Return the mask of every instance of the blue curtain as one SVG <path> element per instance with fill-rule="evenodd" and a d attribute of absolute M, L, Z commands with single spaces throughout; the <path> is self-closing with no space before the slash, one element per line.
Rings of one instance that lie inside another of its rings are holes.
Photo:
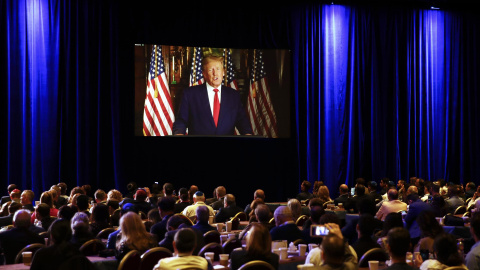
<path fill-rule="evenodd" d="M 96 186 L 114 187 L 118 163 L 118 143 L 120 131 L 115 130 L 118 126 L 120 112 L 118 86 L 118 49 L 117 20 L 114 1 L 102 1 L 94 4 L 90 1 L 36 0 L 9 0 L 1 2 L 0 18 L 2 27 L 1 44 L 1 65 L 3 71 L 1 77 L 2 93 L 2 136 L 6 139 L 4 144 L 6 149 L 2 158 L 2 176 L 9 183 L 19 184 L 24 189 L 32 189 L 37 194 L 62 180 L 69 183 L 69 187 L 89 183 Z"/>
<path fill-rule="evenodd" d="M 325 181 L 334 194 L 341 183 L 353 184 L 357 177 L 378 181 L 383 177 L 388 177 L 392 180 L 405 179 L 415 176 L 430 180 L 441 178 L 457 182 L 478 181 L 480 158 L 476 154 L 480 150 L 478 140 L 473 138 L 479 130 L 478 112 L 476 104 L 480 101 L 477 93 L 479 69 L 478 44 L 478 19 L 471 15 L 445 11 L 378 7 L 374 8 L 351 7 L 336 5 L 316 5 L 297 10 L 294 16 L 294 76 L 296 83 L 295 94 L 300 178 Z"/>

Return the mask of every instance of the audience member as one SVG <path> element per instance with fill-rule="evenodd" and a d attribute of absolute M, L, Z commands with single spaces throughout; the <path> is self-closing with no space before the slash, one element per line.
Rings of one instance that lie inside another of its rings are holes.
<path fill-rule="evenodd" d="M 142 254 L 149 249 L 153 247 L 158 246 L 151 234 L 147 232 L 143 223 L 140 217 L 137 213 L 129 212 L 121 216 L 120 223 L 120 228 L 121 232 L 118 241 L 117 239 L 115 256 L 119 262 L 129 251 L 133 250 L 137 250 Z"/>
<path fill-rule="evenodd" d="M 209 231 L 216 230 L 216 227 L 211 226 L 208 222 L 209 220 L 209 211 L 207 207 L 205 206 L 199 206 L 196 210 L 196 224 L 191 227 L 198 230 L 203 234 L 204 234 Z"/>
<path fill-rule="evenodd" d="M 245 238 L 247 233 L 253 225 L 255 223 L 261 224 L 261 225 L 265 226 L 268 230 L 269 231 L 276 225 L 274 224 L 269 222 L 272 217 L 270 209 L 266 204 L 260 204 L 256 207 L 255 212 L 256 222 L 252 222 L 247 225 L 242 231 L 239 235 L 239 239 L 242 240 Z"/>
<path fill-rule="evenodd" d="M 83 212 L 78 212 L 72 217 L 71 221 L 72 237 L 69 241 L 78 249 L 86 242 L 89 240 L 93 239 L 95 237 L 91 232 L 89 229 L 89 218 L 87 214 Z"/>
<path fill-rule="evenodd" d="M 35 225 L 41 227 L 46 231 L 48 230 L 50 226 L 56 218 L 56 216 L 51 217 L 50 212 L 50 206 L 44 203 L 40 203 L 36 208 L 35 212 L 36 216 L 37 224 Z"/>
<path fill-rule="evenodd" d="M 89 225 L 91 233 L 95 236 L 101 231 L 104 229 L 113 227 L 110 224 L 110 218 L 108 206 L 102 203 L 96 204 L 93 208 L 91 216 L 90 225 Z"/>
<path fill-rule="evenodd" d="M 198 188 L 196 185 L 191 185 L 189 191 L 188 190 L 189 196 L 189 201 L 192 202 L 193 202 L 193 198 L 195 193 L 200 190 Z"/>
<path fill-rule="evenodd" d="M 298 239 L 302 239 L 302 234 L 296 225 L 293 220 L 293 216 L 291 210 L 286 206 L 280 206 L 275 210 L 274 215 L 276 226 L 270 230 L 270 235 L 271 233 L 272 240 L 287 240 L 287 242 L 292 242 Z"/>
<path fill-rule="evenodd" d="M 272 265 L 274 269 L 278 269 L 279 261 L 279 256 L 271 252 L 271 247 L 272 239 L 269 232 L 267 228 L 257 223 L 252 223 L 251 229 L 248 232 L 246 238 L 246 249 L 239 249 L 232 251 L 230 256 L 231 260 L 231 269 L 234 270 L 238 269 L 244 264 L 251 261 L 258 260 L 264 261 Z"/>
<path fill-rule="evenodd" d="M 420 252 L 424 260 L 428 259 L 428 255 L 434 252 L 434 241 L 436 237 L 444 232 L 443 228 L 437 221 L 432 211 L 424 211 L 418 215 L 416 221 L 420 229 L 422 238 L 418 242 L 414 247 L 414 251 Z"/>
<path fill-rule="evenodd" d="M 386 194 L 389 188 L 389 185 L 390 179 L 386 177 L 385 177 L 380 180 L 380 189 L 381 187 L 380 194 L 382 195 Z"/>
<path fill-rule="evenodd" d="M 480 270 L 480 212 L 475 212 L 477 213 L 474 213 L 470 221 L 470 231 L 475 243 L 467 254 L 465 259 L 466 265 L 469 270 Z"/>
<path fill-rule="evenodd" d="M 197 241 L 196 236 L 192 229 L 184 228 L 177 231 L 174 237 L 172 244 L 174 251 L 174 256 L 162 259 L 155 265 L 154 270 L 186 269 L 209 269 L 209 265 L 206 259 L 199 256 L 193 255 L 194 249 L 195 251 Z"/>
<path fill-rule="evenodd" d="M 224 207 L 219 209 L 219 210 L 215 216 L 215 222 L 219 223 L 223 223 L 230 219 L 230 218 L 235 216 L 238 213 L 243 211 L 240 207 L 236 206 L 236 203 L 234 195 L 230 194 L 228 194 L 224 196 Z"/>
<path fill-rule="evenodd" d="M 347 202 L 347 204 L 345 207 L 346 210 L 351 213 L 358 213 L 358 207 L 359 202 L 363 200 L 363 199 L 367 199 L 371 200 L 369 196 L 366 194 L 365 193 L 365 186 L 360 184 L 357 184 L 355 188 L 355 196 L 351 197 Z"/>
<path fill-rule="evenodd" d="M 386 217 L 383 225 L 383 229 L 376 234 L 377 238 L 377 243 L 385 250 L 387 250 L 387 236 L 390 230 L 394 228 L 401 227 L 402 229 L 404 225 L 403 223 L 402 216 L 400 213 L 392 212 L 393 213 L 389 213 Z"/>
<path fill-rule="evenodd" d="M 373 238 L 374 230 L 375 229 L 372 225 L 374 222 L 374 217 L 369 214 L 361 214 L 357 226 L 358 240 L 352 245 L 359 259 L 369 250 L 373 248 L 382 248 Z"/>
<path fill-rule="evenodd" d="M 410 236 L 409 231 L 405 229 L 400 227 L 392 228 L 388 233 L 388 243 L 387 247 L 391 260 L 391 265 L 385 269 L 390 270 L 412 270 L 418 269 L 407 264 L 406 259 L 406 254 L 410 249 Z"/>
<path fill-rule="evenodd" d="M 324 186 L 320 186 L 317 193 L 317 197 L 324 201 L 325 202 L 333 201 L 330 196 L 329 190 L 327 186 L 323 185 Z"/>
<path fill-rule="evenodd" d="M 9 201 L 11 202 L 8 207 L 8 212 L 10 213 L 6 216 L 0 217 L 0 228 L 5 226 L 12 225 L 13 223 L 13 219 L 15 212 L 21 209 L 22 209 L 22 207 L 21 203 L 17 202 L 15 202 Z"/>
<path fill-rule="evenodd" d="M 264 203 L 263 199 L 259 198 L 258 198 L 254 200 L 253 200 L 250 206 L 251 212 L 247 214 L 248 220 L 249 218 L 249 223 L 259 221 L 256 219 L 255 210 L 260 204 L 264 204 Z"/>
<path fill-rule="evenodd" d="M 436 237 L 434 243 L 434 257 L 437 259 L 430 259 L 423 261 L 422 257 L 419 255 L 415 257 L 415 264 L 420 266 L 420 270 L 440 269 L 444 269 L 448 267 L 457 266 L 461 266 L 467 269 L 463 263 L 463 257 L 459 254 L 455 238 L 452 235 L 444 233 Z"/>
<path fill-rule="evenodd" d="M 174 193 L 174 188 L 173 184 L 169 183 L 165 183 L 163 186 L 163 193 L 164 197 L 171 197 L 175 199 L 176 200 L 177 198 Z"/>
<path fill-rule="evenodd" d="M 388 201 L 384 202 L 378 211 L 376 215 L 377 219 L 381 220 L 383 221 L 388 213 L 392 212 L 405 211 L 407 210 L 407 204 L 398 200 L 398 191 L 394 189 L 390 189 L 388 192 Z"/>
<path fill-rule="evenodd" d="M 30 218 L 31 218 L 30 211 L 23 209 L 17 211 L 14 216 L 13 221 L 13 228 L 9 230 L 0 233 L 0 249 L 3 249 L 4 257 L 5 255 L 6 264 L 13 264 L 18 253 L 22 249 L 26 246 L 33 243 L 45 243 L 44 239 L 37 234 L 28 229 L 31 224 Z"/>
<path fill-rule="evenodd" d="M 75 205 L 76 207 L 76 202 L 74 202 L 74 198 L 76 194 L 83 195 L 85 195 L 85 191 L 80 187 L 75 187 L 71 190 L 70 195 L 68 200 L 68 204 L 71 205 Z M 87 200 L 88 202 L 88 198 L 87 196 Z M 77 196 L 78 198 L 78 195 Z"/>
<path fill-rule="evenodd" d="M 81 194 L 76 197 L 76 205 L 78 209 L 79 212 L 84 212 L 89 218 L 91 214 L 89 210 L 90 206 L 90 204 L 88 196 L 84 194 Z"/>
<path fill-rule="evenodd" d="M 444 197 L 439 194 L 434 194 L 432 198 L 432 202 L 430 203 L 431 207 L 431 209 L 436 217 L 443 217 L 447 214 L 446 203 Z"/>
<path fill-rule="evenodd" d="M 31 190 L 24 190 L 21 194 L 21 198 L 22 208 L 31 211 L 29 212 L 34 212 L 33 199 L 34 201 L 34 192 Z"/>
<path fill-rule="evenodd" d="M 138 186 L 136 182 L 132 181 L 127 184 L 127 195 L 126 193 L 125 198 L 127 198 L 134 199 L 134 195 L 138 188 Z M 120 201 L 122 201 L 121 199 Z"/>
<path fill-rule="evenodd" d="M 320 219 L 325 213 L 325 211 L 323 207 L 319 206 L 315 206 L 310 209 L 310 215 L 309 220 L 311 221 L 309 226 L 305 227 L 303 227 L 302 232 L 302 239 L 303 239 L 308 243 L 317 243 L 317 239 L 311 238 L 310 234 L 311 226 L 312 225 L 316 225 L 320 224 Z"/>
<path fill-rule="evenodd" d="M 199 191 L 198 191 L 193 195 L 193 200 L 194 204 L 187 207 L 186 207 L 182 213 L 193 221 L 194 221 L 196 214 L 196 208 L 203 205 L 207 206 L 209 210 L 209 216 L 213 216 L 215 215 L 214 211 L 212 207 L 205 204 L 205 197 L 203 192 Z"/>
<path fill-rule="evenodd" d="M 48 207 L 48 212 L 49 210 L 48 216 L 57 217 L 58 215 L 58 209 L 55 209 L 53 199 L 52 192 L 48 191 L 44 191 L 46 192 L 42 192 L 40 199 L 40 203 L 46 204 Z M 36 211 L 34 211 L 31 218 L 31 222 L 34 223 L 36 219 L 40 220 L 36 217 Z M 44 214 L 43 218 L 47 217 Z M 45 229 L 48 230 L 48 227 Z"/>
<path fill-rule="evenodd" d="M 175 236 L 179 229 L 190 227 L 186 220 L 179 215 L 174 215 L 168 220 L 167 227 L 167 232 L 164 237 L 162 241 L 160 241 L 159 246 L 166 248 L 173 252 L 174 252 L 173 244 Z M 193 254 L 197 255 L 200 250 L 204 245 L 203 235 L 198 229 L 190 228 L 196 235 L 195 249 L 193 250 Z"/>
<path fill-rule="evenodd" d="M 254 196 L 253 200 L 257 199 L 258 198 L 262 199 L 265 203 L 265 194 L 263 190 L 259 189 L 258 189 L 254 192 Z M 249 204 L 245 207 L 244 212 L 248 215 L 251 211 L 251 205 Z"/>
<path fill-rule="evenodd" d="M 121 214 L 120 215 L 121 209 L 119 205 L 119 201 L 118 201 L 114 199 L 107 199 L 107 203 L 108 209 L 110 216 L 110 222 L 112 226 L 119 226 L 119 222 Z"/>
<path fill-rule="evenodd" d="M 468 182 L 465 187 L 465 200 L 466 200 L 473 197 L 473 196 L 476 191 L 476 187 L 475 183 L 471 182 Z"/>
<path fill-rule="evenodd" d="M 64 206 L 60 207 L 58 214 L 58 218 L 61 219 L 68 220 L 70 223 L 70 221 L 78 210 L 76 207 L 72 207 L 67 205 L 62 205 Z"/>
<path fill-rule="evenodd" d="M 9 214 L 9 210 L 8 210 L 11 203 L 14 202 L 21 203 L 20 197 L 21 195 L 21 191 L 17 189 L 15 189 L 10 192 L 10 200 L 6 202 L 3 204 L 2 205 L 0 212 L 0 216 L 2 216 L 3 217 L 8 215 Z"/>
<path fill-rule="evenodd" d="M 447 196 L 448 194 L 448 199 L 445 200 L 447 213 L 449 213 L 453 214 L 456 209 L 460 206 L 466 205 L 465 204 L 465 203 L 459 196 L 459 194 L 460 190 L 459 185 L 452 185 L 448 187 L 448 191 Z"/>
<path fill-rule="evenodd" d="M 174 211 L 176 213 L 181 213 L 187 206 L 191 205 L 188 194 L 188 190 L 185 188 L 180 188 L 179 191 L 179 201 L 175 204 Z"/>
<path fill-rule="evenodd" d="M 224 207 L 224 198 L 226 195 L 226 190 L 224 186 L 220 186 L 215 189 L 216 197 L 217 195 L 217 199 L 213 204 L 212 202 L 211 206 L 214 210 L 218 210 Z"/>
<path fill-rule="evenodd" d="M 171 197 L 162 197 L 158 202 L 158 210 L 160 214 L 161 220 L 161 221 L 153 225 L 150 229 L 150 233 L 155 236 L 156 236 L 158 242 L 159 242 L 164 239 L 165 235 L 167 231 L 167 225 L 168 219 L 174 215 L 175 199 Z"/>
<path fill-rule="evenodd" d="M 115 189 L 111 189 L 107 194 L 107 201 L 110 200 L 114 200 L 120 202 L 124 201 L 123 200 L 123 196 L 121 192 Z"/>
<path fill-rule="evenodd" d="M 299 200 L 295 199 L 289 199 L 287 205 L 289 207 L 292 213 L 294 223 L 302 214 L 302 206 Z"/>
<path fill-rule="evenodd" d="M 339 188 L 339 198 L 338 196 L 335 200 L 334 198 L 334 204 L 337 205 L 340 203 L 342 203 L 344 207 L 345 207 L 349 198 L 349 190 L 347 185 L 345 184 L 341 184 Z"/>
<path fill-rule="evenodd" d="M 65 198 L 66 202 L 65 204 L 69 204 L 68 203 L 69 196 L 65 194 L 67 194 L 67 187 L 66 183 L 62 182 L 61 182 L 56 185 L 59 187 L 61 192 L 60 193 L 59 197 Z"/>
<path fill-rule="evenodd" d="M 107 201 L 107 195 L 105 191 L 101 189 L 98 189 L 94 194 L 95 199 L 95 203 L 98 204 L 102 204 L 106 205 Z"/>
<path fill-rule="evenodd" d="M 376 203 L 377 203 L 383 200 L 382 195 L 381 196 L 378 192 L 377 194 L 377 182 L 373 181 L 369 181 L 367 187 L 368 185 L 368 189 L 369 193 L 368 194 L 371 199 L 372 200 Z"/>
<path fill-rule="evenodd" d="M 4 206 L 3 205 L 3 204 L 9 201 L 11 201 L 11 196 L 10 194 L 13 190 L 18 189 L 17 185 L 15 184 L 9 184 L 7 187 L 7 189 L 8 195 L 4 196 L 1 197 L 0 201 L 0 205 Z"/>
<path fill-rule="evenodd" d="M 342 228 L 342 234 L 348 241 L 351 246 L 358 240 L 357 226 L 359 219 L 359 217 L 355 218 L 351 218 L 347 224 Z M 359 215 L 365 214 L 369 214 L 375 216 L 376 211 L 375 204 L 370 198 L 366 197 L 358 202 L 358 209 Z M 374 229 L 374 231 L 378 230 L 378 231 L 382 230 L 383 226 L 383 221 L 378 219 L 374 219 L 371 225 Z"/>
<path fill-rule="evenodd" d="M 412 193 L 407 196 L 407 201 L 409 205 L 408 211 L 405 217 L 406 229 L 408 229 L 412 240 L 412 245 L 415 246 L 420 239 L 421 235 L 422 235 L 421 230 L 417 221 L 417 217 L 423 212 L 432 210 L 430 205 L 424 202 L 420 199 L 418 194 Z"/>
<path fill-rule="evenodd" d="M 30 269 L 33 270 L 42 270 L 47 269 L 51 270 L 64 269 L 74 269 L 95 270 L 94 266 L 77 248 L 70 244 L 70 240 L 72 236 L 72 232 L 70 228 L 70 224 L 68 220 L 58 219 L 52 223 L 49 232 L 50 238 L 53 245 L 40 249 L 34 254 Z"/>
<path fill-rule="evenodd" d="M 305 180 L 301 183 L 301 191 L 296 197 L 297 200 L 302 201 L 308 200 L 312 198 L 313 198 L 313 194 L 309 192 L 310 188 L 311 188 L 311 184 L 309 181 Z"/>

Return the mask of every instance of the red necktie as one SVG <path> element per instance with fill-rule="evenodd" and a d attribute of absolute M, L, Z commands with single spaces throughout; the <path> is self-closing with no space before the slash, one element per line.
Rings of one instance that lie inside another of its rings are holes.
<path fill-rule="evenodd" d="M 213 111 L 213 116 L 215 124 L 215 126 L 217 126 L 219 114 L 220 106 L 220 104 L 218 96 L 218 89 L 214 89 L 213 91 L 215 92 L 214 100 Z"/>

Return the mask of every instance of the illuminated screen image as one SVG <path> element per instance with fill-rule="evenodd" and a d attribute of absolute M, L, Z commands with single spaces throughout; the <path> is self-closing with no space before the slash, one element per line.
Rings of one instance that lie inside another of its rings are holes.
<path fill-rule="evenodd" d="M 290 132 L 291 54 L 289 50 L 271 49 L 246 49 L 174 46 L 153 44 L 136 44 L 135 49 L 135 136 L 245 136 L 250 135 L 268 138 L 290 138 Z"/>

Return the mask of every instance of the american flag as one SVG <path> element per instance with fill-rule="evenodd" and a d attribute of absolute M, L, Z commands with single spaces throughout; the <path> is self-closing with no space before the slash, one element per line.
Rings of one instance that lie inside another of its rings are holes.
<path fill-rule="evenodd" d="M 235 76 L 234 72 L 233 63 L 231 55 L 231 49 L 225 49 L 224 52 L 224 56 L 226 61 L 224 61 L 225 63 L 225 67 L 226 85 L 236 90 L 238 90 L 238 85 Z M 225 53 L 226 51 L 226 55 Z"/>
<path fill-rule="evenodd" d="M 150 68 L 147 80 L 146 98 L 145 99 L 143 122 L 143 130 L 144 136 L 163 136 L 172 134 L 172 127 L 174 120 L 174 114 L 172 108 L 172 104 L 168 82 L 165 75 L 163 59 L 161 46 L 153 45 L 150 64 Z"/>
<path fill-rule="evenodd" d="M 202 70 L 202 63 L 201 65 L 202 59 L 202 52 L 201 47 L 195 47 L 194 50 L 194 58 L 192 64 L 190 75 L 190 81 L 189 86 L 191 86 L 200 85 L 204 83 L 204 80 Z"/>
<path fill-rule="evenodd" d="M 254 134 L 257 135 L 262 135 L 266 137 L 277 138 L 277 128 L 276 117 L 274 109 L 270 99 L 270 90 L 268 86 L 266 75 L 264 68 L 263 53 L 261 50 L 254 50 L 253 57 L 251 64 L 250 81 L 247 110 Z"/>

